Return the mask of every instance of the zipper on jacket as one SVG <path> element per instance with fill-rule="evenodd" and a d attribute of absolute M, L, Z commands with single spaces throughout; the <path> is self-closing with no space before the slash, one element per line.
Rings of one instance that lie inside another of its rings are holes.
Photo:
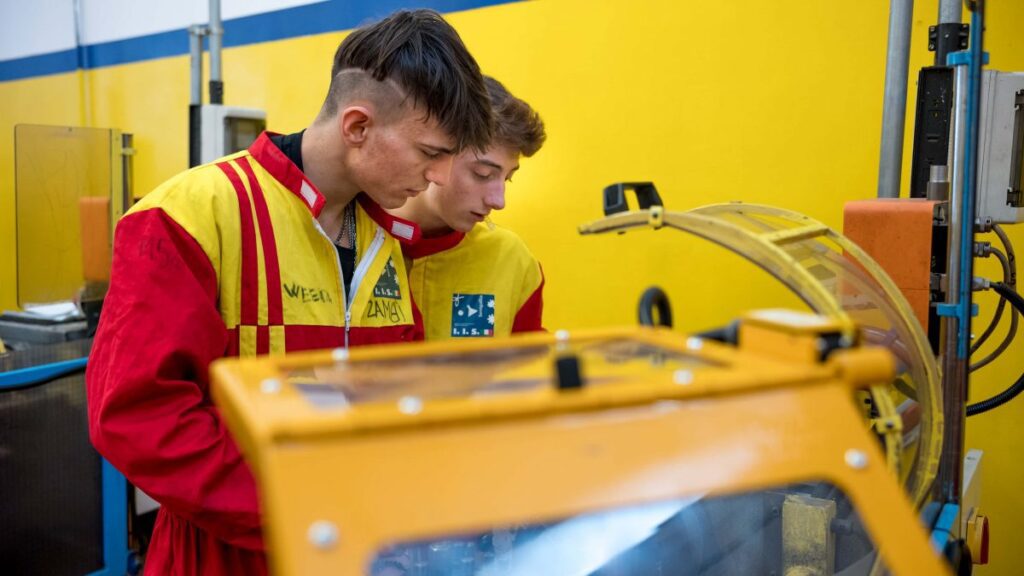
<path fill-rule="evenodd" d="M 349 333 L 351 322 L 351 314 L 352 300 L 357 293 L 362 280 L 365 276 L 368 269 L 375 259 L 379 251 L 385 240 L 385 232 L 377 225 L 375 235 L 369 247 L 360 260 L 353 273 L 353 277 L 350 285 L 350 289 L 351 298 L 346 297 L 345 312 L 345 348 L 349 348 Z"/>
<path fill-rule="evenodd" d="M 345 287 L 344 277 L 336 247 L 333 241 L 325 232 L 316 218 L 312 219 L 315 227 L 323 238 L 328 242 L 336 269 L 342 294 L 342 303 L 344 308 L 345 326 L 345 336 L 344 347 L 348 350 L 348 324 L 350 316 L 348 299 Z"/>

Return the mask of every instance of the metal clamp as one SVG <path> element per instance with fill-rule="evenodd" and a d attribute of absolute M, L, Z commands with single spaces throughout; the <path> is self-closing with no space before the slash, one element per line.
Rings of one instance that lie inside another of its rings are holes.
<path fill-rule="evenodd" d="M 955 52 L 952 52 L 947 55 L 947 60 L 946 62 L 947 66 L 965 66 L 970 64 L 971 56 L 970 51 L 959 51 Z M 989 65 L 989 52 L 982 52 L 982 65 Z"/>
<path fill-rule="evenodd" d="M 951 317 L 959 317 L 958 313 L 960 308 L 959 304 L 940 303 L 936 305 L 936 313 L 938 316 Z M 977 303 L 972 303 L 970 312 L 971 317 L 977 317 L 979 310 Z"/>

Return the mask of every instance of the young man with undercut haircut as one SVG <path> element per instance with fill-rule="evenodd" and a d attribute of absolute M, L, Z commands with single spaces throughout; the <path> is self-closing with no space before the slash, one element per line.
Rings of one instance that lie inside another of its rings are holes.
<path fill-rule="evenodd" d="M 386 214 L 433 184 L 446 185 L 453 157 L 464 148 L 482 148 L 492 136 L 489 102 L 479 69 L 454 30 L 434 11 L 402 11 L 351 33 L 339 47 L 329 93 L 318 116 L 304 132 L 285 136 L 263 133 L 249 149 L 175 176 L 141 200 L 117 225 L 111 283 L 87 368 L 90 433 L 95 447 L 133 483 L 161 503 L 145 566 L 147 575 L 258 575 L 267 573 L 255 481 L 209 397 L 208 364 L 222 356 L 261 354 L 411 340 L 416 331 L 400 241 L 415 241 L 420 233 L 414 224 Z"/>
<path fill-rule="evenodd" d="M 486 337 L 521 332 L 542 330 L 542 292 L 544 279 L 541 267 L 522 240 L 511 231 L 492 225 L 487 218 L 490 211 L 504 209 L 506 185 L 518 169 L 521 157 L 532 157 L 541 147 L 546 137 L 543 123 L 538 114 L 525 102 L 510 94 L 500 82 L 485 76 L 495 124 L 494 138 L 482 149 L 467 149 L 455 158 L 448 182 L 434 183 L 423 193 L 392 213 L 418 223 L 424 237 L 405 247 L 405 254 L 412 259 L 410 278 L 414 298 L 422 317 L 426 340 L 433 340 L 456 337 Z"/>

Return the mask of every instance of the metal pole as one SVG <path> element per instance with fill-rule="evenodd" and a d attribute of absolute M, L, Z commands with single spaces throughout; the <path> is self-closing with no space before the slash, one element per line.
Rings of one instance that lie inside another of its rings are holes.
<path fill-rule="evenodd" d="M 79 82 L 79 123 L 83 126 L 91 126 L 91 93 L 88 70 L 90 66 L 88 59 L 88 51 L 84 43 L 84 26 L 82 0 L 74 0 L 73 5 L 75 29 L 75 44 L 77 64 L 77 75 Z"/>
<path fill-rule="evenodd" d="M 898 198 L 900 191 L 905 118 L 909 64 L 909 52 L 913 12 L 913 0 L 891 0 L 883 104 L 883 114 L 878 189 L 878 198 Z"/>
<path fill-rule="evenodd" d="M 940 0 L 939 8 L 938 24 L 951 23 L 962 23 L 962 0 Z"/>
<path fill-rule="evenodd" d="M 209 0 L 209 33 L 210 68 L 209 95 L 211 104 L 223 104 L 223 84 L 221 74 L 221 55 L 223 31 L 221 17 L 221 7 L 220 0 Z"/>
<path fill-rule="evenodd" d="M 190 93 L 189 118 L 189 167 L 194 167 L 200 165 L 201 151 L 201 119 L 202 97 L 202 38 L 206 33 L 206 27 L 201 25 L 191 25 L 189 29 L 190 63 L 191 78 Z"/>
<path fill-rule="evenodd" d="M 947 54 L 966 48 L 961 44 L 966 34 L 966 27 L 961 24 L 962 16 L 961 0 L 940 0 L 938 24 L 930 30 L 930 48 L 934 50 L 935 54 L 934 66 L 941 67 L 947 67 Z M 931 36 L 933 32 L 935 37 Z"/>
<path fill-rule="evenodd" d="M 189 26 L 190 68 L 191 73 L 190 96 L 190 105 L 197 105 L 201 104 L 202 76 L 202 35 L 205 33 L 203 27 L 198 25 Z"/>
<path fill-rule="evenodd" d="M 954 503 L 960 501 L 966 398 L 967 358 L 961 358 L 958 352 L 960 325 L 958 315 L 943 316 L 942 345 L 944 432 L 943 450 L 939 468 L 939 485 L 942 501 Z M 954 100 L 952 113 L 950 145 L 948 161 L 950 168 L 950 194 L 948 206 L 948 230 L 947 305 L 957 305 L 961 296 L 960 278 L 963 273 L 960 247 L 963 237 L 964 154 L 967 134 L 967 89 L 969 80 L 967 66 L 957 66 L 954 70 Z"/>

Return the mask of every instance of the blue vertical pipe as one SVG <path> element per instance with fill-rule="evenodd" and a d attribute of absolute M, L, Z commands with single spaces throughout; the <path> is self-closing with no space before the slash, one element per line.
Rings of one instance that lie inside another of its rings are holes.
<path fill-rule="evenodd" d="M 971 18 L 971 41 L 968 66 L 967 127 L 964 161 L 964 175 L 961 214 L 961 243 L 959 247 L 961 262 L 960 276 L 958 280 L 960 288 L 960 300 L 957 304 L 958 328 L 958 358 L 966 360 L 969 355 L 971 318 L 972 314 L 973 243 L 976 202 L 976 176 L 977 172 L 980 105 L 981 73 L 984 62 L 983 44 L 984 18 L 984 0 L 978 0 Z"/>

